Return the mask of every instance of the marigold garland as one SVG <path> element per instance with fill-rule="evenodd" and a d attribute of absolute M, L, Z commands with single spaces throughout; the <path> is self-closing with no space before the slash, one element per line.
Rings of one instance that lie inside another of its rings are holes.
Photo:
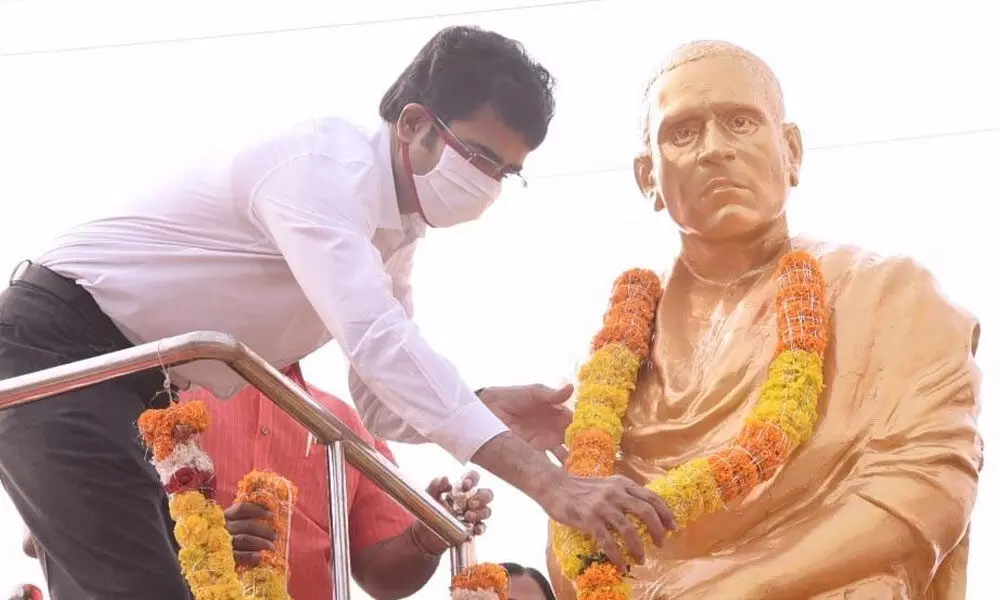
<path fill-rule="evenodd" d="M 491 563 L 482 563 L 468 567 L 453 578 L 451 589 L 451 600 L 508 600 L 509 586 L 510 582 L 508 573 L 502 566 Z"/>
<path fill-rule="evenodd" d="M 289 568 L 287 560 L 290 529 L 291 511 L 297 492 L 293 484 L 285 478 L 272 472 L 252 471 L 239 482 L 236 503 L 247 502 L 264 507 L 271 515 L 267 525 L 275 531 L 276 539 L 273 550 L 264 550 L 260 552 L 260 564 L 252 566 L 238 565 L 237 570 L 248 598 L 283 600 L 288 599 L 287 586 Z"/>
<path fill-rule="evenodd" d="M 153 452 L 153 464 L 169 496 L 169 512 L 175 523 L 174 533 L 180 547 L 178 555 L 181 568 L 195 600 L 287 600 L 287 574 L 284 570 L 284 550 L 287 546 L 287 525 L 279 529 L 280 563 L 275 560 L 259 567 L 237 570 L 233 554 L 232 539 L 226 528 L 223 509 L 215 500 L 214 464 L 199 444 L 197 435 L 206 430 L 210 422 L 208 411 L 202 402 L 185 402 L 162 409 L 149 409 L 140 415 L 138 427 L 145 444 Z M 262 474 L 253 472 L 241 481 L 239 490 L 263 504 L 265 499 L 276 498 L 285 503 L 279 506 L 265 504 L 274 515 L 282 515 L 286 523 L 295 491 L 289 482 L 273 474 Z"/>
<path fill-rule="evenodd" d="M 823 357 L 828 341 L 828 314 L 825 305 L 825 285 L 817 259 L 804 251 L 795 251 L 781 258 L 775 277 L 778 345 L 758 400 L 737 437 L 715 453 L 683 463 L 645 486 L 665 500 L 680 528 L 747 495 L 755 486 L 771 478 L 799 445 L 808 440 L 817 419 L 816 405 L 823 386 Z M 631 269 L 616 279 L 602 330 L 595 336 L 590 357 L 580 370 L 576 412 L 565 438 L 570 451 L 566 466 L 572 474 L 584 477 L 610 476 L 624 430 L 622 420 L 637 382 L 639 370 L 651 351 L 655 314 L 661 292 L 659 279 L 651 270 Z M 579 600 L 627 600 L 631 593 L 623 573 L 609 563 L 588 535 L 557 523 L 551 523 L 553 544 L 562 572 L 575 582 Z M 644 525 L 630 516 L 648 546 L 651 541 Z M 619 538 L 621 555 L 631 558 Z"/>

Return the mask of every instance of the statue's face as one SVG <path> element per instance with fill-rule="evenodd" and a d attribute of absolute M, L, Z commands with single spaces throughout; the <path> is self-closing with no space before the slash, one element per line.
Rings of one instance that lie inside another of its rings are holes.
<path fill-rule="evenodd" d="M 782 124 L 776 107 L 768 103 L 768 80 L 755 72 L 745 60 L 739 57 L 722 54 L 707 57 L 682 65 L 664 74 L 650 92 L 650 146 L 648 155 L 637 160 L 637 177 L 645 192 L 655 195 L 658 208 L 666 208 L 683 231 L 712 239 L 722 240 L 741 236 L 765 228 L 783 213 L 786 198 L 801 158 L 801 148 L 797 127 Z"/>

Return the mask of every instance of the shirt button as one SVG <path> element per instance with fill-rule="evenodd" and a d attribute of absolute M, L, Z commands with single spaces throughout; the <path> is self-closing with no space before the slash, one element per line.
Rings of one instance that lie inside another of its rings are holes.
<path fill-rule="evenodd" d="M 270 431 L 267 427 L 261 427 L 260 429 L 260 433 L 265 436 L 269 435 Z"/>

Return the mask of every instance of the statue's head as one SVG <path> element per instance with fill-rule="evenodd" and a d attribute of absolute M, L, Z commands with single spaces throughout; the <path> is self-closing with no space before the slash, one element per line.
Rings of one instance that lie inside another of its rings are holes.
<path fill-rule="evenodd" d="M 646 92 L 643 134 L 645 149 L 637 157 L 634 164 L 636 180 L 643 193 L 652 200 L 657 211 L 666 208 L 683 232 L 714 240 L 725 240 L 744 236 L 767 227 L 782 216 L 790 188 L 797 185 L 802 156 L 801 136 L 796 125 L 784 122 L 784 102 L 779 82 L 769 67 L 755 55 L 730 43 L 704 41 L 687 44 L 675 50 L 650 82 Z"/>

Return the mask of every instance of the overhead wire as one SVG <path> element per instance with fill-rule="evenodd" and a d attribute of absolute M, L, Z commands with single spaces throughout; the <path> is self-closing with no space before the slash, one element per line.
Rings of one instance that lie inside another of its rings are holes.
<path fill-rule="evenodd" d="M 228 39 L 326 30 L 449 18 L 522 11 L 603 3 L 610 0 L 558 0 L 550 3 L 496 7 L 474 10 L 365 20 L 280 28 L 252 31 L 236 32 L 113 43 L 70 47 L 34 49 L 0 53 L 1 58 L 59 54 L 111 49 L 174 44 L 211 40 Z"/>

